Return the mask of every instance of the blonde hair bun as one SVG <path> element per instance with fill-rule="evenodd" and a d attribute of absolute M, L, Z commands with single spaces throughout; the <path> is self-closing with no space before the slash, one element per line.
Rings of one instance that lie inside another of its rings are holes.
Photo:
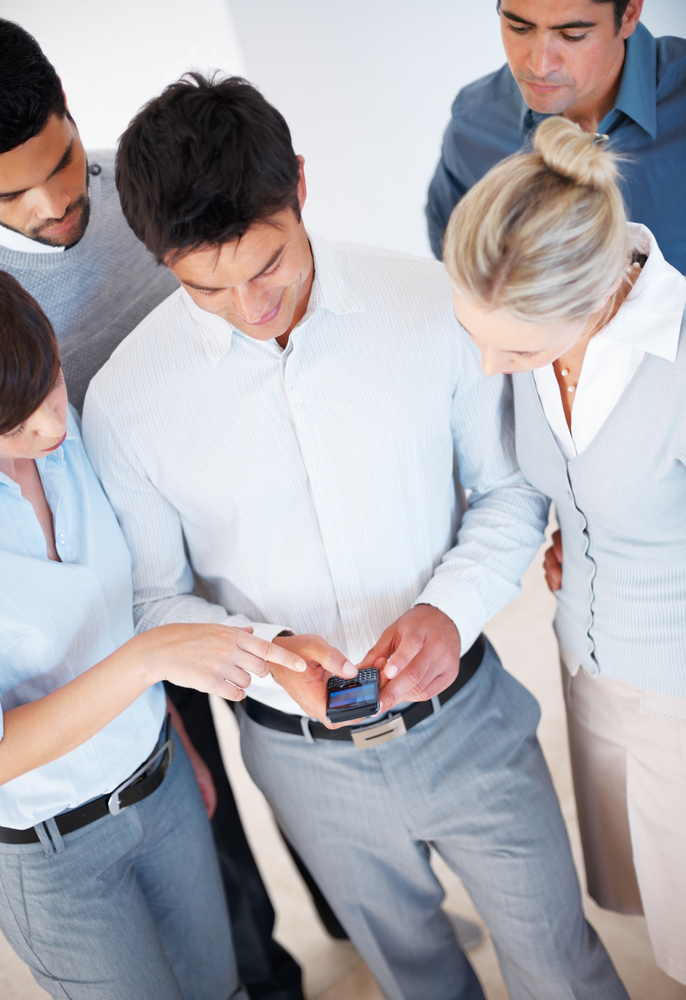
<path fill-rule="evenodd" d="M 501 310 L 517 320 L 540 323 L 567 322 L 591 316 L 623 276 L 629 254 L 625 209 L 617 182 L 618 158 L 575 124 L 559 116 L 544 120 L 534 135 L 534 151 L 515 154 L 495 165 L 455 206 L 446 230 L 443 247 L 445 267 L 455 288 L 467 298 L 492 310 Z"/>
<path fill-rule="evenodd" d="M 604 143 L 598 141 L 597 136 L 582 131 L 578 124 L 557 115 L 543 121 L 534 134 L 533 143 L 535 149 L 551 171 L 581 186 L 599 191 L 608 191 L 616 182 L 618 172 L 616 158 L 613 154 L 603 148 Z"/>

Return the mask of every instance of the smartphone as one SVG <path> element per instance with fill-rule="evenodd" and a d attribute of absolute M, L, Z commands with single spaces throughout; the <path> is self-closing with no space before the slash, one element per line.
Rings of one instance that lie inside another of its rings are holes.
<path fill-rule="evenodd" d="M 327 717 L 330 722 L 337 723 L 360 719 L 373 715 L 379 710 L 378 689 L 378 668 L 367 668 L 359 671 L 357 677 L 353 679 L 347 679 L 336 676 L 332 676 L 327 683 Z"/>

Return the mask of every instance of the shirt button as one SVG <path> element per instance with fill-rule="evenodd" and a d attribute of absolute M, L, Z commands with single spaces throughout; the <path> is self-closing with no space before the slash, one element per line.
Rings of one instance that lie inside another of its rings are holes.
<path fill-rule="evenodd" d="M 63 533 L 59 533 L 56 540 L 58 544 L 63 545 L 65 544 L 65 536 Z"/>
<path fill-rule="evenodd" d="M 89 165 L 88 170 L 91 176 L 99 176 L 102 171 L 102 167 L 97 163 L 93 163 Z"/>

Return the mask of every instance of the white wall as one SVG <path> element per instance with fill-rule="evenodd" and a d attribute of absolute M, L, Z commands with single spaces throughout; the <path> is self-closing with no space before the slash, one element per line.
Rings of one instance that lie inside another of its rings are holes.
<path fill-rule="evenodd" d="M 426 191 L 434 170 L 453 98 L 460 87 L 504 63 L 495 0 L 290 0 L 229 0 L 244 56 L 247 75 L 283 113 L 291 126 L 297 151 L 305 156 L 309 185 L 308 223 L 323 235 L 428 255 L 424 212 Z M 686 35 L 686 0 L 646 0 L 643 21 L 653 33 Z"/>
<path fill-rule="evenodd" d="M 244 73 L 244 67 L 227 0 L 110 0 L 0 0 L 0 16 L 18 22 L 34 35 L 61 77 L 72 113 L 88 149 L 112 147 L 139 107 L 190 68 L 206 69 L 220 67 L 230 73 Z"/>
<path fill-rule="evenodd" d="M 113 144 L 139 106 L 188 68 L 217 68 L 246 75 L 281 109 L 291 126 L 297 151 L 306 156 L 309 187 L 307 223 L 329 237 L 387 246 L 416 253 L 429 253 L 423 211 L 427 185 L 433 172 L 452 100 L 459 87 L 504 62 L 494 0 L 194 0 L 113 0 L 0 0 L 0 15 L 18 21 L 35 35 L 62 77 L 72 110 L 89 149 Z M 655 34 L 686 34 L 686 0 L 645 0 L 644 22 Z"/>

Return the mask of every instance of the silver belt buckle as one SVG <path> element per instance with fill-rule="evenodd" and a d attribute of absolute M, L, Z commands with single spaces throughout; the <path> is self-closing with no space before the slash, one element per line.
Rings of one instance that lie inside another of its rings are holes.
<path fill-rule="evenodd" d="M 407 730 L 403 716 L 399 715 L 392 719 L 388 719 L 374 726 L 356 729 L 351 729 L 351 737 L 356 748 L 363 749 L 376 746 L 385 742 L 393 740 L 406 734 Z"/>
<path fill-rule="evenodd" d="M 173 740 L 170 739 L 135 772 L 124 782 L 113 791 L 108 800 L 108 811 L 115 816 L 128 807 L 120 805 L 119 795 L 138 780 L 143 774 L 150 775 L 154 769 L 156 764 L 165 752 L 169 751 L 169 756 L 168 767 L 173 759 L 175 746 Z"/>

